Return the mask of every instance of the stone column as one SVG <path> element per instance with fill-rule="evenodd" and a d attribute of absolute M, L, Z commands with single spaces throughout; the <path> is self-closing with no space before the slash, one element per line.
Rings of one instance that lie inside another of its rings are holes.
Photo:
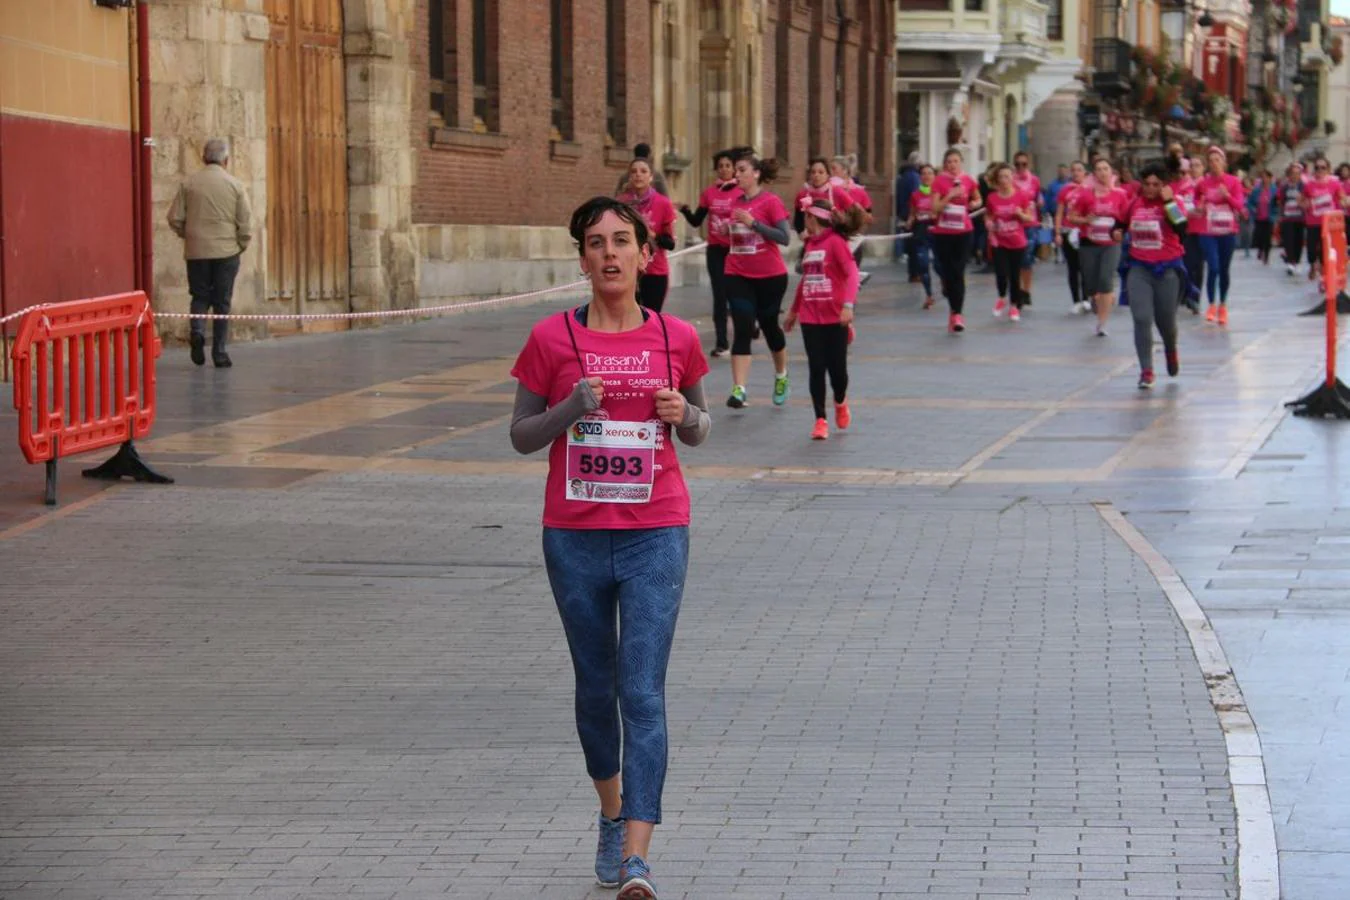
<path fill-rule="evenodd" d="M 414 174 L 411 121 L 413 76 L 408 46 L 414 35 L 414 5 L 412 0 L 344 0 L 344 51 L 346 64 L 351 308 L 356 311 L 415 307 L 418 256 L 412 222 L 412 193 Z"/>
<path fill-rule="evenodd" d="M 155 143 L 153 159 L 153 214 L 155 225 L 155 309 L 186 313 L 189 304 L 182 243 L 166 225 L 167 212 L 183 179 L 202 168 L 202 147 L 212 136 L 228 139 L 231 149 L 230 171 L 249 186 L 254 218 L 254 238 L 243 258 L 233 297 L 234 312 L 257 312 L 266 294 L 267 145 L 265 47 L 270 28 L 260 0 L 158 0 L 150 5 L 151 93 L 152 126 Z M 163 320 L 165 334 L 186 337 L 187 320 Z M 239 332 L 265 330 L 241 325 Z"/>

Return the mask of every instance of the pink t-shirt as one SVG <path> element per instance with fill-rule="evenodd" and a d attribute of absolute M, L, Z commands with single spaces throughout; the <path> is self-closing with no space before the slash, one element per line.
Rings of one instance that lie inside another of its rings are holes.
<path fill-rule="evenodd" d="M 796 196 L 795 201 L 799 209 L 802 200 L 808 196 L 811 200 L 823 199 L 828 200 L 836 210 L 847 210 L 856 203 L 855 198 L 851 191 L 841 189 L 828 181 L 823 187 L 814 187 L 808 183 L 803 186 Z"/>
<path fill-rule="evenodd" d="M 1174 197 L 1182 211 L 1187 214 L 1189 223 L 1193 224 L 1195 209 L 1195 197 L 1196 181 L 1187 175 L 1179 178 L 1171 184 Z"/>
<path fill-rule="evenodd" d="M 1026 232 L 1027 224 L 1018 216 L 1019 212 L 1034 208 L 1034 199 L 1029 195 L 1016 188 L 1010 196 L 1004 197 L 997 190 L 990 194 L 986 200 L 986 220 L 994 246 L 1005 249 L 1025 249 L 1028 243 Z"/>
<path fill-rule="evenodd" d="M 1321 227 L 1326 214 L 1341 209 L 1342 194 L 1341 183 L 1336 179 L 1329 176 L 1319 181 L 1315 176 L 1304 183 L 1304 195 L 1307 201 L 1306 220 L 1307 227 Z"/>
<path fill-rule="evenodd" d="M 659 276 L 666 275 L 670 272 L 667 251 L 656 245 L 655 238 L 660 235 L 667 235 L 673 237 L 675 233 L 676 211 L 670 200 L 653 189 L 649 189 L 642 198 L 630 192 L 622 193 L 618 199 L 636 208 L 645 220 L 651 233 L 652 243 L 652 255 L 644 274 Z"/>
<path fill-rule="evenodd" d="M 1072 199 L 1081 185 L 1070 182 L 1061 187 L 1056 199 L 1056 209 L 1065 211 L 1064 216 L 1061 217 L 1063 224 L 1063 230 L 1070 230 L 1073 226 L 1068 223 L 1067 218 L 1068 213 L 1071 209 Z"/>
<path fill-rule="evenodd" d="M 1198 236 L 1220 236 L 1238 234 L 1240 213 L 1245 207 L 1245 198 L 1240 181 L 1235 175 L 1227 174 L 1221 176 L 1209 173 L 1197 182 L 1195 192 L 1197 215 L 1190 221 L 1190 231 Z"/>
<path fill-rule="evenodd" d="M 930 190 L 927 194 L 922 191 L 913 192 L 910 199 L 911 210 L 913 211 L 916 223 L 930 224 L 935 220 L 934 205 L 934 193 Z"/>
<path fill-rule="evenodd" d="M 869 212 L 872 210 L 872 201 L 868 192 L 863 186 L 855 182 L 850 187 L 852 199 L 865 210 Z"/>
<path fill-rule="evenodd" d="M 704 190 L 699 200 L 699 206 L 707 210 L 707 243 L 716 246 L 730 246 L 730 213 L 734 200 L 740 193 L 737 183 L 733 180 L 726 182 L 716 182 Z"/>
<path fill-rule="evenodd" d="M 802 278 L 798 285 L 792 309 L 803 324 L 838 324 L 844 304 L 855 301 L 860 282 L 860 274 L 845 239 L 831 227 L 805 240 L 802 257 Z"/>
<path fill-rule="evenodd" d="M 961 193 L 954 199 L 948 202 L 938 214 L 936 223 L 931 230 L 934 235 L 953 235 L 971 232 L 973 228 L 969 209 L 972 201 L 979 198 L 978 185 L 970 175 L 963 173 L 956 179 L 944 172 L 936 177 L 932 187 L 934 195 L 945 198 L 953 189 L 960 187 Z"/>
<path fill-rule="evenodd" d="M 600 409 L 576 422 L 550 448 L 543 517 L 544 526 L 573 529 L 642 529 L 689 525 L 690 501 L 669 428 L 656 417 L 654 395 L 657 390 L 691 388 L 709 372 L 694 327 L 670 315 L 650 314 L 640 328 L 620 333 L 602 333 L 582 326 L 571 309 L 543 319 L 535 325 L 510 374 L 528 391 L 546 398 L 550 408 L 565 400 L 582 377 L 603 376 L 604 395 Z M 597 465 L 595 435 L 604 431 L 605 439 L 633 445 L 634 449 L 609 450 L 605 463 Z M 642 490 L 644 483 L 651 486 L 647 502 L 604 502 L 595 498 Z"/>
<path fill-rule="evenodd" d="M 765 238 L 750 226 L 742 225 L 733 219 L 731 225 L 731 247 L 724 269 L 726 275 L 753 278 L 767 278 L 785 274 L 787 270 L 778 244 Z M 775 227 L 788 218 L 785 207 L 777 195 L 767 190 L 762 190 L 752 199 L 746 198 L 743 193 L 733 204 L 733 211 L 746 208 L 756 221 Z"/>
<path fill-rule="evenodd" d="M 1263 182 L 1259 187 L 1259 191 L 1257 195 L 1257 216 L 1258 220 L 1265 221 L 1270 218 L 1271 196 L 1271 191 L 1269 185 Z"/>
<path fill-rule="evenodd" d="M 1081 226 L 1083 238 L 1095 245 L 1110 245 L 1116 243 L 1111 232 L 1123 221 L 1129 199 L 1124 190 L 1114 186 L 1101 194 L 1095 189 L 1084 189 L 1075 194 L 1071 207 L 1074 213 L 1089 220 L 1088 225 Z"/>
<path fill-rule="evenodd" d="M 1179 236 L 1167 218 L 1164 201 L 1160 198 L 1150 200 L 1140 196 L 1132 200 L 1126 214 L 1127 230 L 1131 237 L 1130 256 L 1145 263 L 1158 263 L 1181 258 L 1185 253 Z"/>
<path fill-rule="evenodd" d="M 1014 186 L 1022 193 L 1032 199 L 1035 211 L 1042 207 L 1042 185 L 1038 176 L 1028 170 L 1025 174 L 1014 171 Z M 1028 229 L 1038 227 L 1037 222 L 1025 225 Z"/>

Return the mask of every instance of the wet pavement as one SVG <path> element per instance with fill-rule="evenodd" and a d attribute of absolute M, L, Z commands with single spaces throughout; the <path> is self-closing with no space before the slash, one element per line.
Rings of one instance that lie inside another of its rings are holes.
<path fill-rule="evenodd" d="M 1338 454 L 1343 424 L 1289 419 L 1281 406 L 1313 384 L 1323 342 L 1320 322 L 1292 315 L 1313 302 L 1309 286 L 1239 259 L 1230 329 L 1184 318 L 1181 377 L 1138 392 L 1128 313 L 1119 310 L 1107 339 L 1069 313 L 1062 267 L 1040 266 L 1033 307 L 1020 326 L 987 316 L 993 279 L 974 278 L 969 332 L 954 338 L 894 269 L 881 269 L 864 290 L 852 359 L 854 429 L 814 444 L 799 338 L 792 336 L 795 394 L 786 410 L 771 407 L 768 360 L 757 360 L 745 412 L 726 411 L 727 364 L 713 360 L 714 434 L 706 446 L 682 453 L 694 496 L 693 561 L 671 675 L 672 770 L 652 861 L 665 897 L 1237 897 L 1235 783 L 1223 732 L 1191 643 L 1150 561 L 1110 521 L 1116 510 L 1176 571 L 1208 614 L 1259 729 L 1279 850 L 1284 898 L 1332 900 L 1350 879 L 1345 766 L 1350 524 Z M 41 470 L 0 446 L 0 721 L 0 897 L 327 896 L 602 897 L 588 880 L 594 809 L 571 724 L 568 661 L 541 567 L 537 526 L 544 462 L 509 450 L 510 359 L 545 307 L 534 304 L 373 330 L 235 346 L 233 370 L 197 369 L 174 347 L 160 364 L 160 417 L 141 453 L 179 484 L 100 489 L 63 463 L 62 510 L 41 510 Z M 670 310 L 698 321 L 707 300 L 694 288 L 673 294 Z"/>

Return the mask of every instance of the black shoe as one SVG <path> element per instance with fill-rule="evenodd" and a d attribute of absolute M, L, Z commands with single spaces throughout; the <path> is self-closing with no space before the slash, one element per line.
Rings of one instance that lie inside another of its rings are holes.
<path fill-rule="evenodd" d="M 213 355 L 213 363 L 216 368 L 228 368 L 232 367 L 232 361 L 228 354 L 222 352 L 217 355 Z"/>
<path fill-rule="evenodd" d="M 200 366 L 205 364 L 204 344 L 205 340 L 203 335 L 192 334 L 190 337 L 190 356 L 191 360 L 195 365 Z"/>

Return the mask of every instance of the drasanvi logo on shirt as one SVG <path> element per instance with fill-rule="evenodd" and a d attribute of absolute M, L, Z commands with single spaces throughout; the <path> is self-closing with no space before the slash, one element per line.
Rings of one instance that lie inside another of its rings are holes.
<path fill-rule="evenodd" d="M 583 355 L 587 372 L 596 375 L 645 375 L 651 371 L 650 359 L 651 351 L 645 350 L 640 353 L 624 355 L 613 355 L 588 352 Z"/>

